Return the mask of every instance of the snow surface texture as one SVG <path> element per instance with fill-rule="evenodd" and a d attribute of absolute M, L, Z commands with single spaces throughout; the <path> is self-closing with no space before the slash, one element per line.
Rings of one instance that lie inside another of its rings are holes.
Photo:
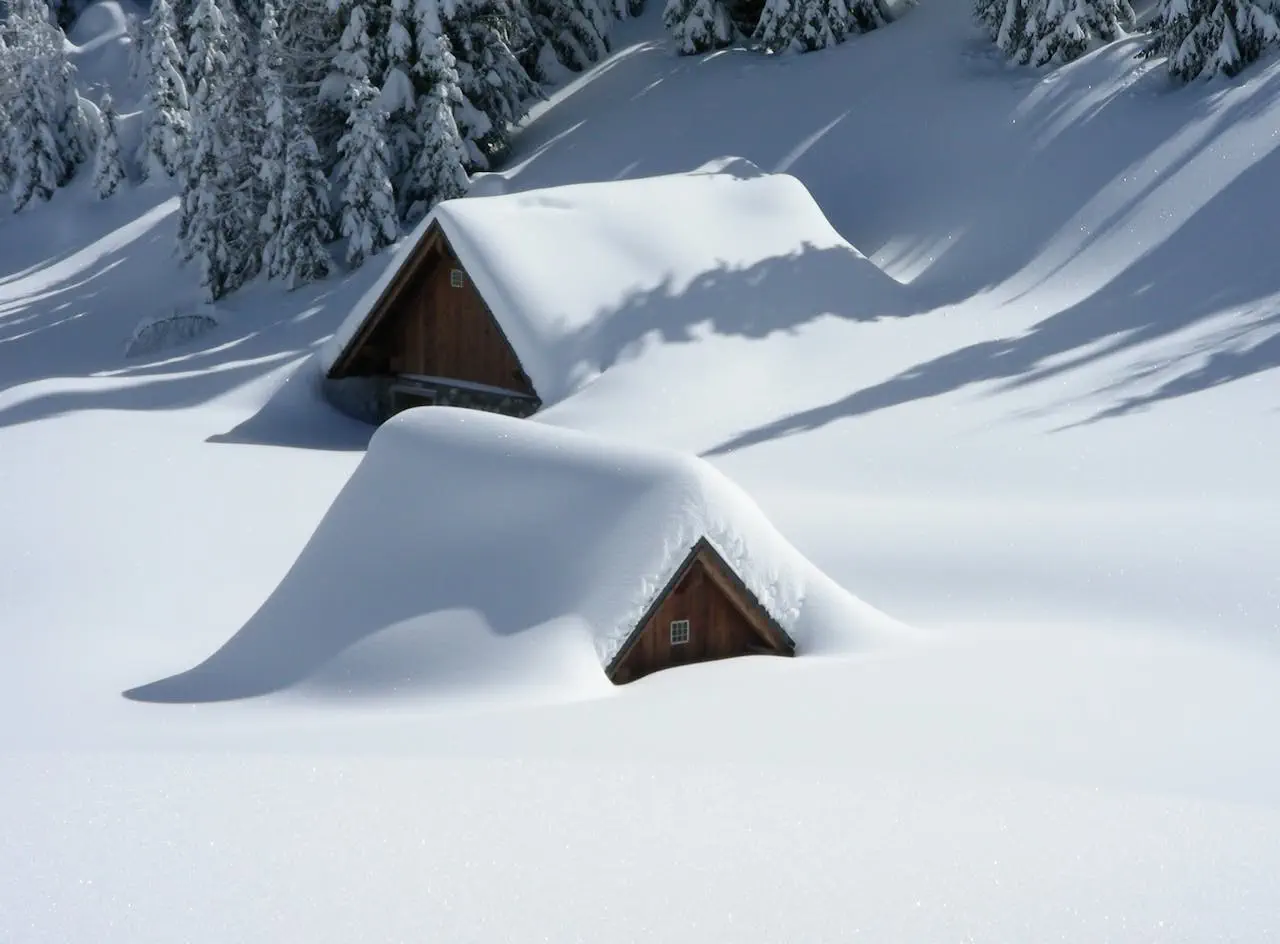
<path fill-rule="evenodd" d="M 829 581 L 780 536 L 745 494 L 703 460 L 602 440 L 598 437 L 491 414 L 442 407 L 407 410 L 378 429 L 366 455 L 280 587 L 229 644 L 193 671 L 131 693 L 140 700 L 207 701 L 266 694 L 304 680 L 355 643 L 388 628 L 423 628 L 418 643 L 423 663 L 435 662 L 435 686 L 491 682 L 495 666 L 503 665 L 505 686 L 521 680 L 508 673 L 524 660 L 547 692 L 599 691 L 606 666 L 699 538 L 706 536 L 803 653 L 857 651 L 896 637 L 894 624 Z M 492 641 L 528 634 L 537 638 L 518 641 L 515 658 Z M 564 658 L 529 658 L 538 648 Z M 448 617 L 457 613 L 478 614 L 478 621 Z"/>
<path fill-rule="evenodd" d="M 434 219 L 438 222 L 500 324 L 544 404 L 559 402 L 607 369 L 625 350 L 637 322 L 658 333 L 693 319 L 717 325 L 753 326 L 766 333 L 790 322 L 801 308 L 843 306 L 871 319 L 894 309 L 897 285 L 837 234 L 801 182 L 786 174 L 765 174 L 744 158 L 718 158 L 690 172 L 639 179 L 564 186 L 526 193 L 463 198 L 442 203 L 402 244 L 373 288 L 356 306 L 325 349 L 321 365 L 327 370 L 358 330 L 381 293 Z M 766 282 L 750 277 L 773 267 L 785 273 Z"/>
<path fill-rule="evenodd" d="M 931 633 L 924 644 L 793 659 L 739 659 L 659 673 L 601 698 L 526 689 L 570 666 L 605 687 L 592 646 L 566 629 L 498 639 L 475 612 L 441 613 L 437 629 L 494 645 L 487 681 L 441 665 L 421 620 L 365 637 L 304 682 L 273 697 L 179 707 L 132 702 L 119 694 L 202 662 L 249 622 L 278 588 L 360 462 L 371 431 L 325 406 L 308 362 L 379 273 L 381 258 L 351 276 L 297 289 L 255 283 L 219 305 L 220 329 L 157 357 L 121 357 L 138 319 L 182 307 L 196 290 L 190 272 L 173 267 L 174 205 L 164 186 L 129 187 L 101 202 L 83 180 L 19 217 L 0 211 L 0 765 L 0 940 L 25 944 L 195 944 L 384 941 L 725 942 L 1273 942 L 1280 891 L 1280 713 L 1277 381 L 1280 284 L 1273 239 L 1280 173 L 1280 59 L 1262 61 L 1238 80 L 1172 89 L 1162 62 L 1135 60 L 1139 36 L 1046 72 L 1009 69 L 969 22 L 969 4 L 933 1 L 828 53 L 763 59 L 743 52 L 677 58 L 662 31 L 658 6 L 617 30 L 614 57 L 556 92 L 514 140 L 511 162 L 472 192 L 507 192 L 686 171 L 726 152 L 801 179 L 838 232 L 904 285 L 902 314 L 861 320 L 848 300 L 817 306 L 777 332 L 697 319 L 656 331 L 640 318 L 626 358 L 535 420 L 709 456 L 814 565 L 879 609 Z M 102 71 L 122 112 L 122 140 L 138 90 Z"/>

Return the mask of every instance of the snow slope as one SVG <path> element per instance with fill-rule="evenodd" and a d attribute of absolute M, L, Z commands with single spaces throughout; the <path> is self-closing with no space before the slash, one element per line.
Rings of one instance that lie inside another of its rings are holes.
<path fill-rule="evenodd" d="M 381 626 L 294 687 L 267 698 L 185 705 L 143 703 L 120 695 L 201 663 L 258 618 L 357 469 L 370 432 L 332 413 L 312 387 L 310 363 L 377 270 L 291 293 L 258 285 L 221 305 L 217 331 L 159 355 L 125 359 L 122 346 L 140 320 L 194 298 L 194 277 L 173 267 L 171 195 L 142 188 L 100 205 L 80 186 L 0 224 L 0 868 L 0 940 L 23 942 L 459 940 L 888 941 L 1274 941 L 1280 867 L 1280 759 L 1268 735 L 1280 717 L 1276 371 L 1279 270 L 1271 263 L 1280 63 L 1268 60 L 1239 79 L 1175 90 L 1123 40 L 1065 69 L 1030 74 L 992 61 L 966 24 L 967 5 L 928 2 L 891 27 L 826 54 L 765 60 L 737 52 L 680 60 L 662 43 L 656 9 L 624 29 L 611 60 L 558 92 L 520 134 L 513 163 L 479 185 L 486 194 L 686 171 L 727 153 L 800 180 L 836 230 L 903 285 L 903 309 L 875 320 L 828 302 L 767 327 L 708 321 L 689 292 L 684 323 L 655 326 L 637 315 L 626 356 L 537 421 L 700 455 L 736 482 L 804 557 L 862 600 L 929 633 L 921 644 L 788 659 L 744 659 L 655 675 L 596 699 L 527 684 L 581 669 L 585 650 L 494 645 L 487 677 L 438 670 L 423 631 L 485 636 L 477 612 Z M 788 274 L 770 264 L 740 291 Z"/>
<path fill-rule="evenodd" d="M 838 236 L 800 182 L 787 174 L 764 175 L 748 161 L 721 158 L 688 172 L 633 180 L 563 186 L 507 195 L 473 196 L 441 204 L 405 239 L 369 292 L 356 304 L 321 354 L 321 366 L 327 370 L 346 348 L 405 259 L 437 220 L 513 347 L 545 406 L 561 401 L 601 374 L 639 342 L 638 325 L 659 333 L 682 328 L 692 316 L 706 320 L 714 331 L 722 324 L 768 332 L 815 306 L 837 306 L 873 317 L 895 310 L 898 286 Z M 779 268 L 786 274 L 761 282 L 751 274 Z M 696 299 L 697 312 L 688 311 L 689 299 Z"/>
<path fill-rule="evenodd" d="M 359 641 L 390 628 L 416 638 L 417 662 L 430 670 L 416 683 L 424 689 L 472 689 L 497 677 L 507 689 L 522 681 L 558 697 L 610 690 L 603 671 L 698 539 L 707 537 L 803 654 L 859 650 L 896 637 L 894 624 L 838 587 L 797 554 L 735 486 L 703 461 L 495 415 L 445 407 L 404 412 L 377 430 L 364 458 L 281 585 L 227 645 L 191 671 L 130 693 L 141 700 L 212 701 L 266 694 L 304 681 L 320 669 L 341 675 L 331 662 Z"/>

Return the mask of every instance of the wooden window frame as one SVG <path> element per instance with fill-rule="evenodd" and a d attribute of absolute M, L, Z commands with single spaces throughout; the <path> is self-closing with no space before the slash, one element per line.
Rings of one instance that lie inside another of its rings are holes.
<path fill-rule="evenodd" d="M 465 287 L 465 274 L 463 270 L 459 268 L 451 268 L 449 278 L 451 287 L 456 289 Z"/>
<path fill-rule="evenodd" d="M 669 636 L 671 645 L 684 645 L 689 643 L 691 638 L 691 629 L 690 620 L 686 619 L 671 621 L 669 629 L 670 634 Z"/>

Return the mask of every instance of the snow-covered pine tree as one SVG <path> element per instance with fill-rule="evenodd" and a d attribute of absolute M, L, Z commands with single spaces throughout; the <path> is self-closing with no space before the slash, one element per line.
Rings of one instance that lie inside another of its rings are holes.
<path fill-rule="evenodd" d="M 183 53 L 181 65 L 184 81 L 189 91 L 194 91 L 196 84 L 186 72 L 187 64 L 187 52 L 190 48 L 191 32 L 191 17 L 195 8 L 196 0 L 172 0 L 171 4 L 175 29 L 174 39 L 178 47 Z"/>
<path fill-rule="evenodd" d="M 986 29 L 992 41 L 1008 60 L 1024 64 L 1030 59 L 1030 45 L 1027 41 L 1028 4 L 1035 0 L 975 0 L 974 14 L 979 23 Z"/>
<path fill-rule="evenodd" d="M 153 0 L 148 49 L 146 105 L 147 119 L 137 157 L 144 179 L 160 176 L 175 177 L 182 170 L 191 132 L 189 101 L 181 55 L 177 46 L 173 9 L 167 0 Z"/>
<path fill-rule="evenodd" d="M 76 69 L 66 54 L 65 37 L 61 28 L 54 23 L 47 0 L 14 0 L 10 5 L 11 45 L 21 60 L 35 59 L 45 90 L 40 94 L 48 96 L 55 113 L 54 128 L 61 165 L 57 185 L 66 185 L 91 154 L 95 143 L 95 134 L 86 108 L 79 95 L 76 83 Z"/>
<path fill-rule="evenodd" d="M 447 90 L 442 86 L 431 91 L 419 105 L 421 135 L 423 142 L 406 188 L 408 196 L 406 217 L 411 221 L 419 219 L 440 202 L 465 196 L 470 181 L 464 167 L 464 150 L 459 132 L 453 117 Z"/>
<path fill-rule="evenodd" d="M 467 168 L 484 169 L 488 167 L 488 160 L 482 144 L 493 132 L 493 122 L 467 95 L 459 84 L 458 98 L 453 105 L 455 121 L 462 136 L 466 153 Z M 424 65 L 429 65 L 433 55 L 435 37 L 441 37 L 447 40 L 441 0 L 414 0 L 412 15 L 418 45 L 419 69 Z M 426 90 L 430 89 L 430 79 L 426 79 Z M 419 70 L 419 80 L 424 80 Z"/>
<path fill-rule="evenodd" d="M 1259 59 L 1267 45 L 1280 41 L 1280 27 L 1277 23 L 1277 5 L 1255 0 L 1162 0 L 1151 29 L 1151 40 L 1139 55 L 1144 57 L 1165 56 L 1170 75 L 1185 83 L 1199 77 L 1209 78 L 1220 73 L 1231 78 Z"/>
<path fill-rule="evenodd" d="M 199 264 L 200 283 L 210 301 L 214 301 L 238 287 L 235 283 L 237 241 L 236 222 L 229 210 L 229 195 L 232 183 L 230 169 L 223 158 L 226 150 L 222 137 L 217 105 L 218 96 L 227 94 L 225 87 L 219 86 L 207 94 L 193 111 L 194 132 L 192 154 L 186 170 L 179 226 L 180 247 L 183 259 Z"/>
<path fill-rule="evenodd" d="M 624 20 L 637 17 L 643 13 L 645 5 L 645 0 L 612 0 L 610 6 L 612 10 L 614 17 L 619 20 Z"/>
<path fill-rule="evenodd" d="M 465 146 L 453 115 L 453 108 L 462 99 L 454 59 L 446 36 L 419 34 L 419 73 L 429 90 L 419 100 L 417 106 L 419 147 L 415 161 L 401 191 L 401 202 L 406 218 L 414 222 L 441 201 L 463 196 L 470 185 L 465 168 Z"/>
<path fill-rule="evenodd" d="M 135 83 L 144 77 L 149 56 L 147 37 L 150 32 L 150 22 L 145 22 L 135 13 L 131 13 L 126 16 L 126 36 L 129 42 L 129 80 Z"/>
<path fill-rule="evenodd" d="M 4 33 L 4 29 L 0 29 L 0 130 L 0 170 L 0 190 L 9 191 L 12 179 L 12 171 L 10 159 L 10 147 L 9 130 L 11 123 L 9 116 L 9 103 L 12 93 L 17 87 L 17 59 L 11 55 Z"/>
<path fill-rule="evenodd" d="M 848 6 L 850 18 L 850 31 L 864 33 L 884 26 L 893 20 L 893 12 L 887 0 L 848 0 Z"/>
<path fill-rule="evenodd" d="M 527 114 L 531 102 L 543 96 L 542 92 L 521 64 L 510 42 L 525 25 L 525 19 L 513 0 L 449 0 L 436 9 L 456 60 L 463 103 L 455 108 L 455 118 L 468 145 L 469 163 L 474 169 L 487 169 L 493 160 L 507 150 L 511 128 Z M 473 113 L 472 106 L 487 119 L 488 129 Z M 420 22 L 425 17 L 415 8 L 415 20 Z M 419 4 L 425 2 L 435 6 L 436 0 L 419 0 Z"/>
<path fill-rule="evenodd" d="M 66 182 L 74 168 L 64 151 L 66 144 L 63 125 L 66 120 L 66 99 L 60 60 L 65 60 L 61 32 L 51 23 L 47 6 L 40 0 L 25 0 L 11 5 L 7 48 L 14 84 L 7 106 L 7 133 L 8 169 L 15 212 L 23 208 L 34 197 L 48 201 L 56 189 Z"/>
<path fill-rule="evenodd" d="M 326 0 L 291 0 L 278 9 L 280 44 L 282 50 L 286 92 L 290 101 L 296 103 L 319 151 L 321 162 L 327 173 L 336 165 L 336 145 L 344 130 L 345 117 L 338 105 L 342 92 L 331 98 L 322 94 L 331 69 L 332 53 L 341 36 L 338 19 L 329 12 Z"/>
<path fill-rule="evenodd" d="M 338 145 L 340 158 L 338 172 L 344 182 L 341 194 L 341 235 L 347 239 L 346 260 L 351 267 L 359 267 L 366 258 L 395 241 L 399 232 L 393 188 L 388 173 L 388 161 L 384 137 L 385 119 L 377 93 L 366 77 L 358 77 L 348 87 L 348 129 Z"/>
<path fill-rule="evenodd" d="M 1039 0 L 1029 24 L 1028 40 L 1031 45 L 1029 60 L 1035 66 L 1073 61 L 1083 55 L 1094 40 L 1111 41 L 1123 36 L 1123 27 L 1134 22 L 1134 12 L 1127 0 Z"/>
<path fill-rule="evenodd" d="M 117 116 L 110 93 L 105 93 L 99 107 L 102 121 L 102 130 L 98 141 L 95 158 L 94 187 L 100 198 L 104 199 L 113 195 L 125 177 L 117 134 Z"/>
<path fill-rule="evenodd" d="M 757 27 L 756 38 L 767 50 L 805 52 L 829 47 L 845 41 L 852 21 L 845 0 L 767 0 Z"/>
<path fill-rule="evenodd" d="M 231 42 L 226 15 L 217 0 L 196 0 L 187 21 L 189 38 L 187 48 L 186 70 L 187 84 L 193 106 L 206 104 L 213 94 L 213 87 L 226 77 L 230 64 Z"/>
<path fill-rule="evenodd" d="M 257 43 L 246 34 L 247 22 L 232 9 L 227 17 L 230 72 L 223 80 L 229 84 L 230 108 L 221 116 L 230 180 L 229 204 L 228 211 L 236 221 L 237 245 L 234 255 L 236 270 L 233 281 L 237 285 L 244 284 L 260 271 L 264 238 L 258 225 L 267 205 L 268 196 L 259 177 L 255 158 L 263 152 L 266 122 L 264 94 L 258 80 L 257 61 L 252 52 Z"/>
<path fill-rule="evenodd" d="M 232 0 L 231 6 L 236 15 L 243 23 L 246 32 L 260 30 L 264 12 L 264 0 Z"/>
<path fill-rule="evenodd" d="M 96 137 L 84 104 L 79 94 L 75 78 L 76 69 L 65 54 L 59 41 L 53 62 L 53 69 L 57 81 L 61 112 L 58 124 L 58 137 L 64 163 L 64 171 L 61 184 L 69 183 L 81 165 L 85 163 L 93 152 L 96 144 Z"/>
<path fill-rule="evenodd" d="M 612 0 L 528 0 L 527 4 L 531 20 L 541 42 L 546 44 L 559 62 L 572 70 L 581 71 L 605 57 L 610 51 L 609 37 L 611 24 L 618 16 Z M 624 13 L 627 9 L 626 2 L 619 2 Z"/>
<path fill-rule="evenodd" d="M 244 50 L 248 46 L 229 31 L 238 28 L 238 20 L 229 22 L 217 0 L 198 0 L 191 16 L 191 43 L 188 70 L 200 80 L 192 96 L 193 151 L 186 171 L 178 226 L 179 246 L 184 258 L 199 263 L 201 284 L 212 301 L 237 288 L 255 273 L 260 261 L 260 245 L 257 234 L 257 209 L 253 202 L 252 117 L 245 114 L 245 88 L 252 80 L 251 65 L 243 53 L 232 62 L 232 45 Z"/>
<path fill-rule="evenodd" d="M 678 51 L 685 55 L 693 55 L 728 46 L 733 40 L 735 32 L 732 20 L 724 4 L 719 0 L 668 0 L 662 14 L 666 30 L 676 43 Z"/>
<path fill-rule="evenodd" d="M 288 289 L 328 276 L 333 268 L 333 261 L 325 244 L 334 237 L 329 222 L 328 184 L 322 168 L 319 153 L 308 129 L 303 111 L 296 103 L 286 102 L 285 123 L 288 133 L 278 246 L 271 255 L 268 277 L 285 279 Z"/>
<path fill-rule="evenodd" d="M 282 59 L 274 7 L 271 0 L 264 0 L 259 38 L 256 83 L 263 95 L 263 127 L 261 149 L 253 155 L 261 209 L 258 231 L 261 242 L 261 266 L 270 276 L 276 268 L 274 257 L 278 254 L 282 231 L 281 222 L 288 141 L 285 120 L 287 108 Z"/>
<path fill-rule="evenodd" d="M 437 38 L 442 38 L 448 46 L 441 0 L 413 0 L 412 23 L 416 39 L 418 60 L 415 66 L 415 77 L 421 94 L 430 90 L 432 80 L 428 75 L 437 47 Z M 463 138 L 467 168 L 487 168 L 488 160 L 481 143 L 493 133 L 493 123 L 485 113 L 470 100 L 459 84 L 458 96 L 453 105 L 454 118 Z M 453 67 L 456 75 L 456 56 Z M 443 0 L 450 5 L 453 0 Z"/>
<path fill-rule="evenodd" d="M 419 141 L 416 128 L 417 120 L 415 113 L 418 91 L 414 79 L 415 42 L 410 23 L 410 0 L 390 0 L 385 54 L 387 67 L 381 87 L 381 106 L 387 117 L 386 137 L 388 148 L 389 169 L 393 181 L 399 181 L 412 166 Z"/>
<path fill-rule="evenodd" d="M 61 156 L 57 132 L 58 111 L 56 94 L 48 85 L 42 62 L 30 57 L 20 63 L 18 74 L 19 92 L 10 103 L 8 116 L 10 141 L 9 158 L 12 197 L 15 211 L 21 209 L 34 197 L 44 201 L 50 199 L 64 177 L 66 165 Z"/>

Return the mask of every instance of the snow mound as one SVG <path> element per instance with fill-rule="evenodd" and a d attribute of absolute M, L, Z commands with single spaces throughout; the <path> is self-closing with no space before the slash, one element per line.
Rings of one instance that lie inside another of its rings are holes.
<path fill-rule="evenodd" d="M 696 290 L 697 317 L 729 332 L 746 325 L 765 326 L 764 334 L 795 324 L 795 311 L 811 312 L 816 298 L 870 318 L 897 305 L 901 287 L 837 233 L 803 184 L 788 174 L 766 174 L 748 160 L 730 157 L 715 160 L 687 173 L 582 184 L 444 201 L 400 244 L 382 276 L 359 301 L 322 352 L 321 366 L 327 371 L 340 356 L 432 223 L 437 221 L 513 347 L 545 406 L 564 399 L 611 366 L 639 317 L 669 340 L 680 340 L 690 315 L 685 295 Z M 785 274 L 764 279 L 771 268 Z"/>
<path fill-rule="evenodd" d="M 826 578 L 774 529 L 746 494 L 702 459 L 606 441 L 580 432 L 463 409 L 428 407 L 402 412 L 376 431 L 366 455 L 282 583 L 237 635 L 205 662 L 188 672 L 129 693 L 139 700 L 186 702 L 249 697 L 299 685 L 357 691 L 394 677 L 397 690 L 526 687 L 582 696 L 611 689 L 603 669 L 695 542 L 705 535 L 794 640 L 799 654 L 861 649 L 896 637 L 897 625 Z"/>
<path fill-rule="evenodd" d="M 210 332 L 219 326 L 219 320 L 212 314 L 205 311 L 176 311 L 171 314 L 145 319 L 138 324 L 125 347 L 125 358 L 154 353 L 181 345 Z"/>
<path fill-rule="evenodd" d="M 723 156 L 707 161 L 690 173 L 696 174 L 727 174 L 741 179 L 756 178 L 764 175 L 764 171 L 753 162 L 746 158 L 734 156 Z"/>
<path fill-rule="evenodd" d="M 87 6 L 80 14 L 67 32 L 67 39 L 77 50 L 86 51 L 100 44 L 127 35 L 127 16 L 119 3 L 114 0 L 101 0 Z"/>

